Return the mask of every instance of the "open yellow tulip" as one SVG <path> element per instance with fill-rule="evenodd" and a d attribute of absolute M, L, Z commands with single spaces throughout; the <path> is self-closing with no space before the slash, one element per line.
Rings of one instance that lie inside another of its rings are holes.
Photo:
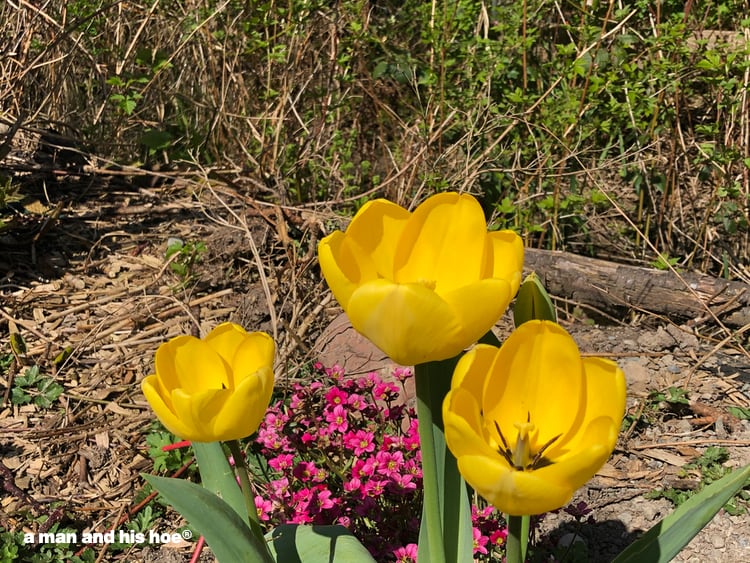
<path fill-rule="evenodd" d="M 451 358 L 481 338 L 502 315 L 520 285 L 523 260 L 522 240 L 511 230 L 488 232 L 482 208 L 474 197 L 468 194 L 440 193 L 429 198 L 412 212 L 383 199 L 368 202 L 357 213 L 345 232 L 336 231 L 322 240 L 318 248 L 320 267 L 331 290 L 351 321 L 353 327 L 399 364 L 412 365 Z"/>
<path fill-rule="evenodd" d="M 273 363 L 275 346 L 272 337 L 262 332 L 248 333 L 237 324 L 225 323 L 213 329 L 203 340 L 187 335 L 179 336 L 161 345 L 156 352 L 155 373 L 145 378 L 142 383 L 143 393 L 163 425 L 174 434 L 184 439 L 199 442 L 235 440 L 249 436 L 257 430 L 270 401 L 274 384 Z"/>
<path fill-rule="evenodd" d="M 515 330 L 500 348 L 480 344 L 461 358 L 454 372 L 450 390 L 442 404 L 446 443 L 457 459 L 460 473 L 477 492 L 501 511 L 514 516 L 538 514 L 559 508 L 569 502 L 574 492 L 593 476 L 609 458 L 615 446 L 625 408 L 626 388 L 624 374 L 613 361 L 597 358 L 582 358 L 572 337 L 554 322 L 533 320 L 525 323 Z"/>

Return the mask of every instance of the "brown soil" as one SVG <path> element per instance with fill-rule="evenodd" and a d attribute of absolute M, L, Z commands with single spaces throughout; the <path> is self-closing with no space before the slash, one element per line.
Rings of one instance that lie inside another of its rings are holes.
<path fill-rule="evenodd" d="M 7 392 L 0 407 L 0 479 L 3 483 L 0 529 L 38 531 L 29 517 L 49 516 L 81 530 L 105 531 L 136 511 L 134 499 L 144 483 L 139 474 L 152 470 L 144 437 L 153 417 L 139 389 L 139 381 L 150 372 L 155 348 L 167 338 L 186 333 L 201 334 L 227 319 L 272 334 L 278 343 L 277 377 L 281 384 L 296 377 L 298 366 L 309 359 L 342 364 L 353 371 L 387 367 L 387 362 L 339 318 L 333 328 L 322 331 L 340 312 L 320 280 L 313 251 L 333 213 L 271 206 L 251 198 L 238 180 L 231 187 L 186 181 L 159 187 L 139 188 L 122 181 L 93 187 L 82 178 L 71 184 L 55 185 L 62 207 L 57 221 L 21 214 L 14 228 L 1 231 L 0 328 L 5 343 L 12 332 L 22 334 L 28 348 L 0 379 L 2 392 L 30 365 L 36 365 L 66 389 L 58 401 L 49 409 L 12 405 Z M 732 418 L 727 406 L 750 407 L 750 359 L 735 341 L 698 335 L 662 319 L 640 317 L 635 324 L 601 327 L 573 318 L 563 320 L 584 352 L 616 358 L 629 378 L 628 413 L 645 421 L 623 434 L 617 449 L 605 468 L 575 497 L 593 507 L 593 521 L 579 528 L 590 561 L 606 561 L 672 509 L 670 501 L 645 499 L 643 494 L 665 486 L 695 487 L 700 475 L 679 470 L 712 444 L 727 447 L 730 467 L 750 463 L 750 423 Z M 678 558 L 682 561 L 750 561 L 750 520 L 721 512 Z M 205 244 L 207 249 L 185 284 L 170 268 L 165 252 L 171 237 Z M 97 545 L 102 560 L 153 561 L 188 561 L 192 544 L 137 548 L 114 555 Z M 672 386 L 688 389 L 690 404 L 679 410 L 649 404 L 648 392 Z M 574 518 L 561 513 L 546 516 L 542 526 L 553 542 L 570 541 Z M 178 516 L 172 513 L 157 528 L 169 532 L 181 523 Z M 67 347 L 71 356 L 57 364 L 54 359 Z M 501 334 L 509 329 L 506 318 L 499 328 Z"/>

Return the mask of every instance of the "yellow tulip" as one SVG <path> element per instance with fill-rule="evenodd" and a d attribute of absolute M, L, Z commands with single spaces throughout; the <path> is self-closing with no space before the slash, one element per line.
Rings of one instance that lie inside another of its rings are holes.
<path fill-rule="evenodd" d="M 400 365 L 412 365 L 454 357 L 484 335 L 502 315 L 520 285 L 523 260 L 523 247 L 520 237 L 511 231 L 488 232 L 482 208 L 474 197 L 468 194 L 440 193 L 429 198 L 412 212 L 383 199 L 368 202 L 357 213 L 345 232 L 336 231 L 322 240 L 318 248 L 320 266 L 328 285 L 355 328 Z"/>
<path fill-rule="evenodd" d="M 174 434 L 184 439 L 199 442 L 234 440 L 249 436 L 257 430 L 268 406 L 274 386 L 273 362 L 275 346 L 272 337 L 262 332 L 248 333 L 237 324 L 225 323 L 213 329 L 203 340 L 185 335 L 174 338 L 158 347 L 155 358 L 155 373 L 145 378 L 142 383 L 143 393 L 163 425 Z"/>
<path fill-rule="evenodd" d="M 500 348 L 480 344 L 462 357 L 455 369 L 450 390 L 442 404 L 446 442 L 457 459 L 460 473 L 477 492 L 500 510 L 514 516 L 538 514 L 560 508 L 569 502 L 574 492 L 591 478 L 604 464 L 614 449 L 625 408 L 626 388 L 624 374 L 613 361 L 597 358 L 582 358 L 572 337 L 554 322 L 534 320 L 525 323 L 515 330 Z"/>

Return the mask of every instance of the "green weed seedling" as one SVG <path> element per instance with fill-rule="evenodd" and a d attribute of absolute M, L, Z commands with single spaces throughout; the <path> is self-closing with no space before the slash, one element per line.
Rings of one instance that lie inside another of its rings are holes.
<path fill-rule="evenodd" d="M 699 486 L 693 490 L 685 490 L 673 488 L 659 489 L 647 494 L 645 498 L 665 498 L 671 501 L 675 506 L 679 506 L 692 496 L 700 491 L 708 485 L 720 479 L 733 470 L 723 464 L 730 458 L 726 448 L 712 446 L 707 448 L 703 454 L 692 462 L 685 465 L 678 473 L 678 477 L 686 478 L 689 474 L 697 471 L 701 477 Z M 746 514 L 750 498 L 749 483 L 724 506 L 724 510 L 733 515 Z"/>
<path fill-rule="evenodd" d="M 159 422 L 153 422 L 150 431 L 146 437 L 146 442 L 149 447 L 149 455 L 154 463 L 154 471 L 158 473 L 171 473 L 181 468 L 192 456 L 192 451 L 189 447 L 169 449 L 167 452 L 163 448 L 180 441 L 180 439 L 164 429 Z"/>
<path fill-rule="evenodd" d="M 184 242 L 180 239 L 174 238 L 169 241 L 165 256 L 170 261 L 169 265 L 172 272 L 176 274 L 181 280 L 176 289 L 183 289 L 192 281 L 196 278 L 195 267 L 201 261 L 203 256 L 207 251 L 206 245 L 200 241 L 195 242 L 193 241 Z"/>
<path fill-rule="evenodd" d="M 22 376 L 17 376 L 14 380 L 14 385 L 11 394 L 11 403 L 18 406 L 33 403 L 38 407 L 44 409 L 51 407 L 64 391 L 63 387 L 56 382 L 52 377 L 44 375 L 40 372 L 39 365 L 28 367 Z"/>

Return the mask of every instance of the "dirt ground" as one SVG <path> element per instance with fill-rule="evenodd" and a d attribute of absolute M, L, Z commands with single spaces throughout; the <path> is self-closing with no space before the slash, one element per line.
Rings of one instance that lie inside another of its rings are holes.
<path fill-rule="evenodd" d="M 271 207 L 252 198 L 252 189 L 239 183 L 183 181 L 145 188 L 118 179 L 95 185 L 81 177 L 71 184 L 57 184 L 51 199 L 61 205 L 56 220 L 19 211 L 12 229 L 0 230 L 0 353 L 9 354 L 9 333 L 22 334 L 28 348 L 0 379 L 3 401 L 0 407 L 0 478 L 3 482 L 0 504 L 0 529 L 29 531 L 29 514 L 75 523 L 80 529 L 103 530 L 126 517 L 143 482 L 139 474 L 152 471 L 144 436 L 152 415 L 139 389 L 139 381 L 150 372 L 155 350 L 162 341 L 183 333 L 203 334 L 220 322 L 230 320 L 273 335 L 278 345 L 277 378 L 281 384 L 297 377 L 297 367 L 310 360 L 344 364 L 351 372 L 387 367 L 387 361 L 348 328 L 320 278 L 315 258 L 315 242 L 337 223 L 336 215 L 326 208 Z M 585 353 L 618 360 L 628 379 L 628 415 L 640 421 L 623 434 L 614 455 L 600 473 L 574 498 L 592 508 L 593 521 L 577 529 L 573 518 L 563 512 L 546 516 L 541 527 L 552 543 L 570 542 L 575 529 L 581 537 L 586 561 L 606 561 L 673 509 L 670 501 L 643 497 L 654 489 L 696 487 L 701 475 L 679 470 L 711 445 L 726 447 L 729 467 L 750 463 L 750 422 L 732 417 L 727 407 L 750 407 L 750 360 L 739 341 L 717 331 L 709 335 L 697 334 L 666 319 L 642 315 L 615 326 L 599 327 L 583 319 L 562 319 Z M 677 560 L 701 562 L 750 560 L 750 518 L 721 512 L 693 541 Z M 32 365 L 64 387 L 64 392 L 51 408 L 11 404 L 8 387 Z M 100 545 L 102 560 L 153 561 L 188 561 L 189 544 L 109 554 Z M 178 276 L 169 264 L 185 256 L 165 257 L 172 239 L 204 244 L 207 250 L 189 267 L 189 276 Z M 689 403 L 677 409 L 649 398 L 652 391 L 665 391 L 670 387 L 686 389 Z M 500 335 L 509 328 L 507 317 L 498 327 Z M 55 361 L 67 349 L 67 358 Z"/>

